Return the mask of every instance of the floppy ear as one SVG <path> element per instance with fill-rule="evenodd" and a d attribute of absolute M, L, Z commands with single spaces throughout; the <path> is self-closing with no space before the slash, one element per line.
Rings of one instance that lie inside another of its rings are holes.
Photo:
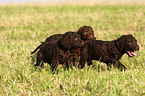
<path fill-rule="evenodd" d="M 88 26 L 82 26 L 84 27 L 80 27 L 78 31 L 77 32 L 77 33 L 82 40 L 83 35 L 86 35 L 87 33 L 88 32 L 84 32 L 84 28 Z"/>
<path fill-rule="evenodd" d="M 120 52 L 121 51 L 122 51 L 124 47 L 124 43 L 121 42 L 123 41 L 116 40 L 116 45 Z"/>
<path fill-rule="evenodd" d="M 72 37 L 72 36 L 67 34 L 63 34 L 65 35 L 59 40 L 59 43 L 65 48 L 70 49 L 72 45 L 72 39 L 71 41 Z"/>
<path fill-rule="evenodd" d="M 115 42 L 117 47 L 120 51 L 123 50 L 123 49 L 125 45 L 126 39 L 126 35 L 124 35 L 122 36 L 115 41 L 117 42 Z"/>
<path fill-rule="evenodd" d="M 126 39 L 129 40 L 135 39 L 132 34 L 128 34 Z"/>

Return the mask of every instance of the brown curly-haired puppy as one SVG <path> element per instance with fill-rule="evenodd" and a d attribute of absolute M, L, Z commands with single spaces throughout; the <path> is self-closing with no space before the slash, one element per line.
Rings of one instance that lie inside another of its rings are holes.
<path fill-rule="evenodd" d="M 94 34 L 93 28 L 90 26 L 83 26 L 82 28 L 81 26 L 77 32 L 74 32 L 79 35 L 80 38 L 84 41 L 92 39 L 95 39 Z M 56 34 L 54 35 L 53 35 L 47 38 L 45 41 L 46 42 L 56 43 L 58 41 L 62 38 L 63 34 Z M 73 53 L 72 57 L 73 55 L 74 66 L 76 63 L 74 62 L 77 62 L 77 58 L 79 57 L 80 53 L 80 48 L 76 48 L 78 49 L 71 49 L 71 53 Z M 44 43 L 43 43 L 39 45 L 31 54 L 35 53 Z"/>
<path fill-rule="evenodd" d="M 92 39 L 96 39 L 94 36 L 94 32 L 92 27 L 90 26 L 82 26 L 84 27 L 80 27 L 78 31 L 76 32 L 83 41 L 89 40 Z M 51 36 L 47 38 L 46 38 L 45 42 L 50 42 L 55 43 L 61 39 L 63 35 L 64 34 L 56 34 Z M 36 52 L 43 44 L 44 43 L 40 44 L 33 52 L 30 53 L 32 54 Z"/>
<path fill-rule="evenodd" d="M 40 48 L 40 49 L 37 54 L 37 61 L 35 67 L 36 65 L 36 67 L 40 65 L 40 61 L 41 63 L 42 61 L 48 63 L 49 63 L 49 64 L 51 67 L 52 71 L 56 70 L 57 66 L 58 68 L 58 63 L 61 64 L 65 63 L 67 68 L 69 68 L 72 64 L 72 59 L 73 59 L 71 55 L 72 55 L 70 51 L 73 47 L 73 49 L 82 47 L 84 44 L 84 43 L 79 37 L 76 33 L 72 32 L 69 32 L 65 33 L 59 41 L 55 43 L 45 42 L 43 44 Z"/>
<path fill-rule="evenodd" d="M 92 60 L 98 60 L 107 64 L 107 66 L 111 66 L 109 65 L 112 64 L 116 66 L 116 67 L 121 69 L 122 70 L 124 69 L 125 71 L 126 68 L 119 60 L 125 52 L 129 57 L 137 56 L 135 55 L 137 54 L 133 51 L 139 50 L 139 45 L 138 47 L 137 41 L 133 36 L 129 34 L 130 35 L 124 35 L 117 39 L 112 41 L 108 41 L 94 40 L 89 40 L 89 41 L 85 43 L 84 47 L 82 47 L 80 61 L 79 68 L 84 68 L 86 60 L 88 63 L 88 65 L 92 65 Z"/>
<path fill-rule="evenodd" d="M 82 26 L 84 27 L 80 27 L 78 31 L 77 32 L 77 33 L 82 40 L 84 41 L 93 39 L 97 39 L 94 37 L 94 31 L 92 27 L 90 26 Z"/>

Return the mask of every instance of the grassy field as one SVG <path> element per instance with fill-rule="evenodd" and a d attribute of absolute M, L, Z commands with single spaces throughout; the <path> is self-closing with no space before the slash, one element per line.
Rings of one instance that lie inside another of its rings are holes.
<path fill-rule="evenodd" d="M 141 96 L 145 95 L 145 5 L 67 5 L 39 6 L 34 6 L 28 5 L 18 6 L 14 6 L 0 6 L 0 92 L 1 96 L 36 96 L 40 95 L 49 96 L 47 95 L 56 96 L 68 96 L 66 95 L 75 96 L 137 96 Z M 140 47 L 140 50 L 136 52 L 137 56 L 133 58 L 129 58 L 126 54 L 120 60 L 128 69 L 122 72 L 117 69 L 113 68 L 112 70 L 108 71 L 105 64 L 93 60 L 93 67 L 86 66 L 83 70 L 79 70 L 76 68 L 64 71 L 60 65 L 58 69 L 58 74 L 51 74 L 50 67 L 46 64 L 45 68 L 41 71 L 34 68 L 34 62 L 33 62 L 30 54 L 40 43 L 40 42 L 45 40 L 45 38 L 53 34 L 60 33 L 64 33 L 68 31 L 77 31 L 82 25 L 89 25 L 93 27 L 97 39 L 106 40 L 112 40 L 117 38 L 125 34 L 133 34 L 137 40 Z"/>

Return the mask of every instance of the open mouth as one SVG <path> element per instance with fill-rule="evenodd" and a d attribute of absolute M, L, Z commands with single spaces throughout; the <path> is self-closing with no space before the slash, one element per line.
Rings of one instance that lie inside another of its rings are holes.
<path fill-rule="evenodd" d="M 138 55 L 134 52 L 132 51 L 127 51 L 127 55 L 129 55 L 131 57 L 137 56 Z"/>

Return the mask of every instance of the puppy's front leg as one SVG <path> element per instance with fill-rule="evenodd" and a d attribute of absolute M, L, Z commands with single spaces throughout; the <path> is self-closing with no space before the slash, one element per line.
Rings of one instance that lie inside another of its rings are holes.
<path fill-rule="evenodd" d="M 67 60 L 66 61 L 66 65 L 67 69 L 72 68 L 73 64 L 73 56 L 69 56 Z"/>
<path fill-rule="evenodd" d="M 88 58 L 87 61 L 88 66 L 91 66 L 92 64 L 92 60 Z"/>
<path fill-rule="evenodd" d="M 44 58 L 41 52 L 39 51 L 37 54 L 37 58 L 36 62 L 35 67 L 41 66 L 42 67 L 43 66 L 43 62 L 42 61 L 44 61 Z M 42 62 L 42 64 L 40 63 Z M 41 64 L 41 65 L 40 66 L 40 64 Z"/>
<path fill-rule="evenodd" d="M 124 72 L 127 68 L 119 61 L 115 61 L 117 62 L 113 62 L 112 64 L 115 68 L 116 67 L 122 71 L 124 70 Z M 109 65 L 111 64 L 106 64 Z"/>
<path fill-rule="evenodd" d="M 86 52 L 88 52 L 88 48 L 85 46 L 81 48 L 81 52 L 79 64 L 78 68 L 81 69 L 85 67 L 85 62 L 86 62 L 88 57 L 88 53 Z"/>
<path fill-rule="evenodd" d="M 119 61 L 117 63 L 116 61 L 116 65 L 119 70 L 120 68 L 122 72 L 124 69 L 124 72 L 127 68 Z"/>
<path fill-rule="evenodd" d="M 85 67 L 85 63 L 87 60 L 87 55 L 81 55 L 79 64 L 78 68 L 81 69 Z"/>

